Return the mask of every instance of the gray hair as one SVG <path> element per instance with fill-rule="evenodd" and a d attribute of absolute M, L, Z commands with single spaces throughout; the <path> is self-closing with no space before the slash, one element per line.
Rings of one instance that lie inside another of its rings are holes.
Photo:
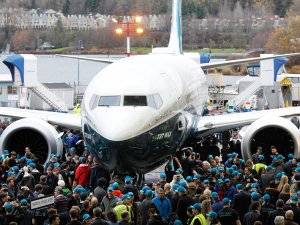
<path fill-rule="evenodd" d="M 274 220 L 275 225 L 284 225 L 284 217 L 282 216 L 276 216 Z"/>

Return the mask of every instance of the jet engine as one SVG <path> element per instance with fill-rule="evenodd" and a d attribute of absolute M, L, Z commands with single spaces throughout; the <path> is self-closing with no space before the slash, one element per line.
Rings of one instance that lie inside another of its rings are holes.
<path fill-rule="evenodd" d="M 61 153 L 63 148 L 62 142 L 60 136 L 54 127 L 48 123 L 40 119 L 32 118 L 25 118 L 14 122 L 7 127 L 3 132 L 0 138 L 0 154 L 6 149 L 10 151 L 14 151 L 22 157 L 25 153 L 25 148 L 30 147 L 32 153 L 38 158 L 40 163 L 45 163 L 50 159 L 50 154 Z"/>
<path fill-rule="evenodd" d="M 293 153 L 297 159 L 300 155 L 299 153 L 300 149 L 300 132 L 293 122 L 288 119 L 280 117 L 273 116 L 269 116 L 260 119 L 254 122 L 249 126 L 245 129 L 245 133 L 241 132 L 242 140 L 242 155 L 245 160 L 250 159 L 252 155 L 256 152 L 257 147 L 260 146 L 263 148 L 263 153 L 265 156 L 271 154 L 270 146 L 276 146 L 280 154 L 287 156 L 289 153 Z"/>

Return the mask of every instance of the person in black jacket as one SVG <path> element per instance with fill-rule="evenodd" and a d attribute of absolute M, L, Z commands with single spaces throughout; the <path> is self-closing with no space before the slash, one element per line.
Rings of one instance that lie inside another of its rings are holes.
<path fill-rule="evenodd" d="M 104 177 L 107 181 L 109 184 L 110 180 L 110 174 L 108 170 L 102 165 L 98 159 L 94 158 L 93 161 L 94 162 L 92 168 L 91 166 L 90 182 L 90 186 L 91 190 L 94 190 L 97 186 L 97 181 L 102 177 Z M 106 190 L 106 187 L 105 188 Z"/>
<path fill-rule="evenodd" d="M 249 208 L 251 204 L 251 196 L 249 192 L 243 190 L 243 186 L 241 184 L 237 184 L 236 187 L 237 193 L 233 198 L 233 208 L 238 212 L 240 220 L 243 221 L 244 216 L 248 211 Z"/>
<path fill-rule="evenodd" d="M 188 219 L 187 210 L 188 207 L 193 204 L 193 199 L 186 194 L 186 191 L 184 187 L 180 186 L 177 190 L 179 195 L 179 200 L 178 200 L 176 212 L 180 221 L 184 224 L 186 224 Z"/>
<path fill-rule="evenodd" d="M 154 208 L 150 208 L 148 211 L 148 214 L 150 218 L 149 219 L 147 222 L 147 225 L 164 225 L 166 224 L 162 217 L 158 214 L 157 214 L 155 209 Z"/>
<path fill-rule="evenodd" d="M 96 207 L 98 208 L 94 208 L 93 211 L 93 215 L 95 219 L 94 220 L 90 225 L 108 225 L 108 222 L 102 219 L 102 211 L 100 207 Z"/>
<path fill-rule="evenodd" d="M 158 211 L 155 205 L 152 200 L 153 194 L 153 193 L 151 190 L 147 190 L 145 194 L 146 195 L 146 199 L 144 199 L 141 203 L 142 222 L 142 224 L 147 224 L 147 222 L 149 218 L 148 210 L 151 208 L 154 208 L 158 214 Z"/>
<path fill-rule="evenodd" d="M 278 199 L 276 203 L 276 209 L 272 211 L 271 210 L 268 214 L 267 223 L 267 225 L 275 225 L 274 222 L 276 216 L 284 216 L 285 214 L 285 212 L 283 208 L 284 208 L 284 204 L 283 200 L 279 199 Z"/>
<path fill-rule="evenodd" d="M 260 221 L 262 220 L 260 211 L 261 207 L 259 202 L 258 201 L 254 201 L 251 206 L 252 209 L 253 210 L 245 214 L 244 218 L 243 219 L 243 225 L 253 225 L 255 221 Z"/>

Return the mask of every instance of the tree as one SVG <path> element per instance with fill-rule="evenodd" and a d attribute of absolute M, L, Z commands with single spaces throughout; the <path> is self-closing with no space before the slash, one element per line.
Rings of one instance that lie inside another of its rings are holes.
<path fill-rule="evenodd" d="M 65 0 L 65 4 L 64 2 L 62 13 L 65 15 L 68 15 L 70 11 L 70 0 Z"/>

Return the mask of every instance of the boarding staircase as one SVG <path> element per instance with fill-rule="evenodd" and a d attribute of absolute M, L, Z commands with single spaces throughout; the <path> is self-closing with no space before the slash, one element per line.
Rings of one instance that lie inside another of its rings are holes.
<path fill-rule="evenodd" d="M 260 79 L 256 79 L 252 84 L 240 93 L 239 94 L 239 95 L 232 100 L 232 101 L 236 107 L 237 105 L 237 107 L 243 104 L 249 97 L 253 95 L 262 88 L 261 85 L 261 81 Z"/>
<path fill-rule="evenodd" d="M 65 112 L 67 111 L 67 107 L 65 103 L 61 100 L 47 88 L 42 84 L 38 82 L 35 87 L 30 87 L 29 89 L 44 101 L 51 107 L 53 108 L 53 110 L 60 112 Z"/>

